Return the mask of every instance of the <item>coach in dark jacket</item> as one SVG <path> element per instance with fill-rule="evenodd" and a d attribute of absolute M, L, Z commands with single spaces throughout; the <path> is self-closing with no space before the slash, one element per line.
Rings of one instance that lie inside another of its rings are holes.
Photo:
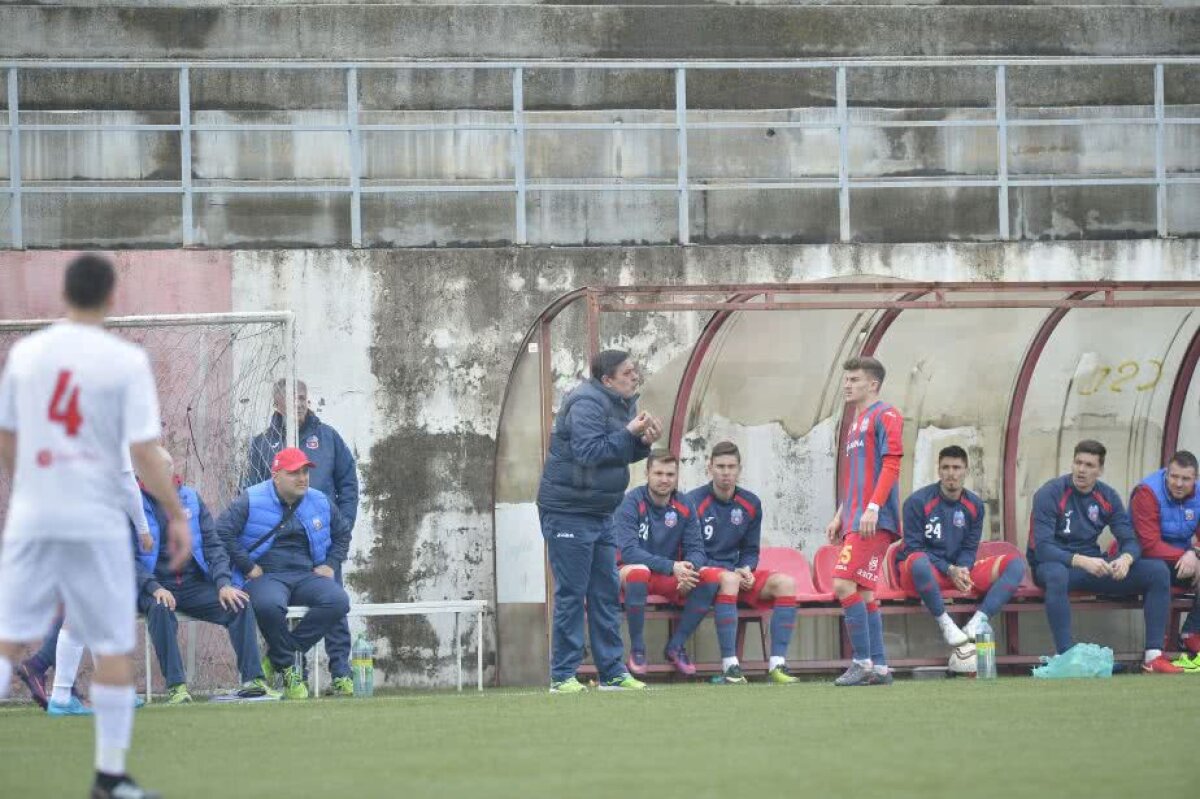
<path fill-rule="evenodd" d="M 359 488 L 354 457 L 339 433 L 309 410 L 306 383 L 296 380 L 296 417 L 299 431 L 298 445 L 313 465 L 310 471 L 311 487 L 321 492 L 333 503 L 352 530 L 356 520 Z M 268 429 L 255 437 L 250 444 L 248 473 L 242 484 L 244 488 L 271 479 L 270 466 L 275 455 L 288 445 L 286 427 L 286 381 L 281 379 L 274 385 L 273 398 L 274 411 Z M 325 638 L 334 695 L 352 695 L 349 661 L 351 640 L 348 622 L 344 618 L 330 630 Z M 334 575 L 339 585 L 343 582 L 340 563 Z"/>
<path fill-rule="evenodd" d="M 592 359 L 591 378 L 567 395 L 558 411 L 538 493 L 539 514 L 555 583 L 551 676 L 551 692 L 576 692 L 583 689 L 574 678 L 582 659 L 586 600 L 591 646 L 603 688 L 640 687 L 624 670 L 619 608 L 619 585 L 611 517 L 629 484 L 629 464 L 645 458 L 662 431 L 660 420 L 636 410 L 639 374 L 625 351 L 607 350 Z"/>

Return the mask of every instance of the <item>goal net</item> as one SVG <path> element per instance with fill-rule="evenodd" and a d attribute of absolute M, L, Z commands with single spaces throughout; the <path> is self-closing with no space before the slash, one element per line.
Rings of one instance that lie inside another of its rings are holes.
<path fill-rule="evenodd" d="M 199 492 L 215 520 L 240 491 L 248 473 L 248 445 L 253 436 L 266 429 L 272 413 L 272 393 L 276 381 L 284 378 L 288 396 L 293 396 L 295 378 L 292 315 L 288 312 L 121 317 L 109 320 L 108 330 L 144 348 L 150 357 L 161 406 L 163 444 L 173 456 L 176 475 Z M 238 685 L 234 655 L 224 630 L 211 624 L 181 624 L 181 644 L 189 671 L 189 688 L 204 692 Z M 0 362 L 4 362 L 13 343 L 48 323 L 44 321 L 0 321 Z M 0 475 L 0 525 L 6 514 L 12 475 Z M 161 689 L 162 678 L 155 659 L 150 673 L 157 691 Z M 137 661 L 143 661 L 139 647 Z"/>

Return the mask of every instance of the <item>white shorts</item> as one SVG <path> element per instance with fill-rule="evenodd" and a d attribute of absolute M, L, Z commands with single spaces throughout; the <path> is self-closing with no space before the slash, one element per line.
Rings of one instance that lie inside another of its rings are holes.
<path fill-rule="evenodd" d="M 131 653 L 136 645 L 136 593 L 133 554 L 129 541 L 78 541 L 26 539 L 0 543 L 0 642 L 29 642 L 41 639 L 48 631 L 60 606 L 64 609 L 66 625 L 95 655 L 119 655 Z"/>

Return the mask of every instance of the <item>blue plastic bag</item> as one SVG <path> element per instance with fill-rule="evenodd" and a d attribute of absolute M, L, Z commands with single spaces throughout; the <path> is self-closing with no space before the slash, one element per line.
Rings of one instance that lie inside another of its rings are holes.
<path fill-rule="evenodd" d="M 1112 676 L 1114 660 L 1112 649 L 1089 643 L 1077 643 L 1066 652 L 1052 657 L 1041 656 L 1042 665 L 1034 668 L 1032 673 L 1035 678 L 1050 679 L 1089 678 L 1093 677 L 1108 678 Z"/>

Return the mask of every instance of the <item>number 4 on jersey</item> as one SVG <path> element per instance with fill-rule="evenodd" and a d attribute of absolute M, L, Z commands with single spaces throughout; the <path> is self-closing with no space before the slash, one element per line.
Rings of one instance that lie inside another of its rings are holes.
<path fill-rule="evenodd" d="M 63 370 L 59 373 L 54 393 L 51 399 L 48 411 L 49 421 L 63 424 L 67 435 L 72 437 L 76 436 L 84 420 L 79 411 L 78 403 L 79 393 L 78 387 L 70 388 L 72 373 L 68 370 Z"/>

